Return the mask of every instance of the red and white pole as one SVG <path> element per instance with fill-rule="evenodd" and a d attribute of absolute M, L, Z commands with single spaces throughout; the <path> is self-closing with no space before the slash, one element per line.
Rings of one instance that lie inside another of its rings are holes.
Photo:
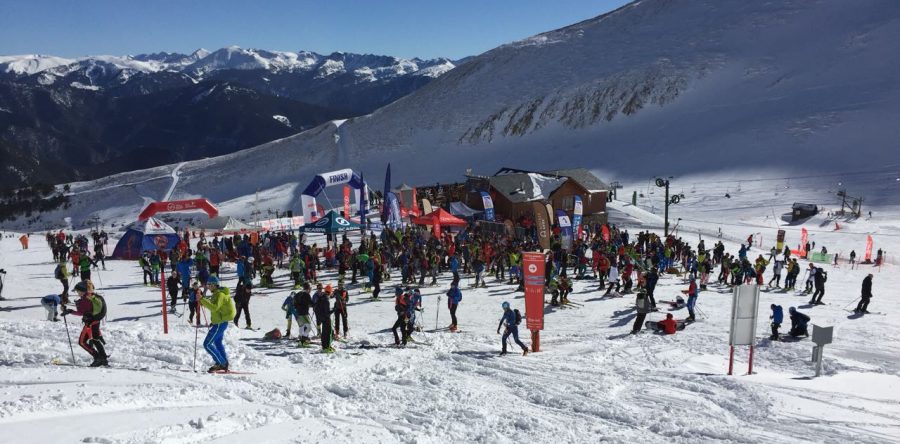
<path fill-rule="evenodd" d="M 162 311 L 163 324 L 164 330 L 164 334 L 168 334 L 167 309 L 166 284 L 165 271 L 165 265 L 163 264 L 160 268 L 161 275 L 160 280 L 161 295 L 162 305 L 161 307 Z"/>

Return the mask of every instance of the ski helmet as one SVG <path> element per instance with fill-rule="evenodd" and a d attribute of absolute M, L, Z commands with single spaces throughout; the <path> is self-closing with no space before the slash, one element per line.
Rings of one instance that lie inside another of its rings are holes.
<path fill-rule="evenodd" d="M 83 281 L 79 281 L 74 287 L 75 292 L 87 292 L 88 290 L 87 284 Z"/>
<path fill-rule="evenodd" d="M 508 309 L 510 306 L 509 302 L 505 301 L 502 304 L 502 308 L 504 309 Z"/>
<path fill-rule="evenodd" d="M 210 285 L 214 285 L 219 286 L 220 282 L 217 276 L 210 276 L 208 279 L 207 284 Z"/>

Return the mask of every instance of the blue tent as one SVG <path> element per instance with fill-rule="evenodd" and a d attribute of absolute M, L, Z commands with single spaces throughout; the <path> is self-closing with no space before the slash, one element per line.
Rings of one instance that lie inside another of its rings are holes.
<path fill-rule="evenodd" d="M 134 260 L 138 259 L 143 251 L 152 250 L 161 250 L 168 252 L 178 244 L 180 240 L 175 230 L 163 222 L 151 217 L 146 220 L 133 223 L 127 227 L 125 233 L 115 247 L 112 258 L 117 259 Z"/>

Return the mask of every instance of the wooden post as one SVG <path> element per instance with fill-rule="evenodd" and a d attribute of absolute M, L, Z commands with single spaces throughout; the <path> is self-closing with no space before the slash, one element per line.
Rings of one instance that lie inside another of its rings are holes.
<path fill-rule="evenodd" d="M 532 335 L 532 352 L 539 352 L 540 350 L 540 331 L 538 330 L 533 330 L 531 331 Z"/>

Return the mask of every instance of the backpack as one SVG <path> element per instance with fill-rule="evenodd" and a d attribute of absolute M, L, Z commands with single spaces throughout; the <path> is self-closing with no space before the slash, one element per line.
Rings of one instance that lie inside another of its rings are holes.
<path fill-rule="evenodd" d="M 282 334 L 278 328 L 276 328 L 266 333 L 265 332 L 264 339 L 269 340 L 273 340 L 280 339 L 282 338 Z"/>
<path fill-rule="evenodd" d="M 822 276 L 822 283 L 827 282 L 827 272 L 821 268 L 817 268 L 816 272 L 817 272 L 818 275 Z"/>
<path fill-rule="evenodd" d="M 521 324 L 522 318 L 520 311 L 517 309 L 514 310 L 515 316 L 515 325 L 517 325 L 517 326 Z"/>

